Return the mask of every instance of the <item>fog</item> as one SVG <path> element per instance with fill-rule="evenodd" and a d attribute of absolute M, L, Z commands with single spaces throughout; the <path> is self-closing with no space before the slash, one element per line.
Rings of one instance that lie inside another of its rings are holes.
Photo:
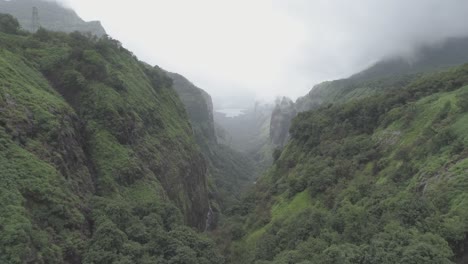
<path fill-rule="evenodd" d="M 418 59 L 413 50 L 420 46 L 438 44 L 447 38 L 468 35 L 468 0 L 309 0 L 196 0 L 135 0 L 131 1 L 101 0 L 65 0 L 65 4 L 73 8 L 86 20 L 100 20 L 110 35 L 119 40 L 142 60 L 184 75 L 198 86 L 208 91 L 219 105 L 225 105 L 234 97 L 238 106 L 246 99 L 270 100 L 281 94 L 294 98 L 306 94 L 314 84 L 327 80 L 346 77 L 371 65 L 382 58 L 394 56 L 405 56 L 411 59 Z"/>

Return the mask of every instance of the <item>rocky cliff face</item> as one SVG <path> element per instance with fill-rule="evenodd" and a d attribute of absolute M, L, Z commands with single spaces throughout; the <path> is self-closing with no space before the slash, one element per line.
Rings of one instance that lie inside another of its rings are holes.
<path fill-rule="evenodd" d="M 289 138 L 289 129 L 291 125 L 292 119 L 297 115 L 297 111 L 294 102 L 288 98 L 284 97 L 280 100 L 278 100 L 274 109 L 271 116 L 270 127 L 270 139 L 274 147 L 278 148 L 282 148 L 287 142 Z"/>
<path fill-rule="evenodd" d="M 191 82 L 181 75 L 174 73 L 167 73 L 173 81 L 174 87 L 184 105 L 194 130 L 194 133 L 200 145 L 205 140 L 213 143 L 217 143 L 213 114 L 213 105 L 211 97 L 208 93 L 192 84 Z"/>
<path fill-rule="evenodd" d="M 7 13 L 12 15 L 18 19 L 22 28 L 28 31 L 38 30 L 33 28 L 32 11 L 34 6 L 38 9 L 39 22 L 38 20 L 39 26 L 52 31 L 71 32 L 77 31 L 85 33 L 90 33 L 99 37 L 105 35 L 106 32 L 99 21 L 95 21 L 85 22 L 72 10 L 64 7 L 57 3 L 52 1 L 34 0 L 16 0 L 10 1 L 0 0 L 0 13 Z"/>
<path fill-rule="evenodd" d="M 111 263 L 125 259 L 128 263 L 155 262 L 159 259 L 172 260 L 188 253 L 196 263 L 219 263 L 220 260 L 208 241 L 203 241 L 190 229 L 184 229 L 185 223 L 203 232 L 209 210 L 206 163 L 195 142 L 185 110 L 172 86 L 172 81 L 163 71 L 140 62 L 114 40 L 106 38 L 98 40 L 75 33 L 68 35 L 43 31 L 33 35 L 16 35 L 0 33 L 0 180 L 0 263 Z"/>
<path fill-rule="evenodd" d="M 197 142 L 208 164 L 208 169 L 210 181 L 209 190 L 212 198 L 211 203 L 211 210 L 208 215 L 210 219 L 208 219 L 209 229 L 216 227 L 216 223 L 217 217 L 221 211 L 229 206 L 233 202 L 238 200 L 242 191 L 250 184 L 254 181 L 255 169 L 253 163 L 244 155 L 235 151 L 229 147 L 218 143 L 213 113 L 213 105 L 211 97 L 208 93 L 192 84 L 191 82 L 181 75 L 173 73 L 168 73 L 173 81 L 173 85 L 185 107 Z"/>
<path fill-rule="evenodd" d="M 424 72 L 431 72 L 444 69 L 453 66 L 465 63 L 468 59 L 468 38 L 456 38 L 446 40 L 442 45 L 430 47 L 421 47 L 416 53 L 415 57 L 411 61 L 400 57 L 388 58 L 379 62 L 365 70 L 354 75 L 349 78 L 324 82 L 317 85 L 306 95 L 296 100 L 294 107 L 285 106 L 287 108 L 295 108 L 296 113 L 305 112 L 326 105 L 331 105 L 345 102 L 351 99 L 359 99 L 376 95 L 384 90 L 395 89 L 409 84 L 412 79 Z M 272 125 L 271 138 L 275 145 L 282 146 L 287 140 L 287 135 L 284 125 L 290 125 L 292 120 L 295 116 L 291 110 L 283 110 L 279 106 L 271 120 Z M 282 111 L 286 111 L 283 115 Z M 291 118 L 288 122 L 288 117 Z"/>

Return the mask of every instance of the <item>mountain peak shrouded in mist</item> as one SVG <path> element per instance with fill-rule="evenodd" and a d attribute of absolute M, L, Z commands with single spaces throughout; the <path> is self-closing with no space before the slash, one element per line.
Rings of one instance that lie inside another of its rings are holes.
<path fill-rule="evenodd" d="M 53 31 L 59 31 L 68 32 L 79 31 L 85 33 L 90 33 L 98 36 L 102 36 L 106 34 L 106 32 L 99 21 L 91 21 L 87 22 L 80 18 L 76 12 L 69 7 L 66 3 L 59 1 L 31 0 L 14 0 L 10 1 L 0 0 L 0 13 L 7 13 L 11 14 L 18 19 L 22 28 L 28 31 L 35 31 L 40 27 Z M 34 7 L 37 11 L 36 18 L 33 18 L 33 11 Z"/>
<path fill-rule="evenodd" d="M 443 1 L 431 0 L 397 1 L 371 0 L 348 1 L 342 0 L 327 1 L 319 0 L 312 1 L 294 0 L 285 2 L 274 0 L 242 1 L 221 1 L 203 0 L 195 2 L 182 0 L 166 1 L 147 1 L 143 0 L 127 1 L 62 0 L 57 2 L 73 8 L 85 20 L 98 20 L 105 24 L 108 34 L 119 40 L 143 60 L 153 65 L 157 64 L 170 71 L 181 73 L 198 86 L 203 88 L 213 96 L 215 104 L 232 107 L 242 107 L 250 104 L 256 99 L 273 101 L 276 96 L 287 96 L 294 99 L 307 93 L 313 85 L 324 81 L 348 77 L 385 58 L 402 57 L 406 60 L 414 60 L 420 48 L 441 45 L 449 38 L 468 36 L 467 18 L 468 2 L 453 0 Z M 28 22 L 31 18 L 31 11 L 27 10 L 24 17 Z M 41 22 L 48 16 L 40 13 Z M 27 2 L 32 0 L 17 0 L 13 2 Z"/>

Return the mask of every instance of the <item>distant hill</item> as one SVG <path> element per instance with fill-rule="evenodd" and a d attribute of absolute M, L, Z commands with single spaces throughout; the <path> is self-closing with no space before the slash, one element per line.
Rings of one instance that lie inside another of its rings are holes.
<path fill-rule="evenodd" d="M 449 39 L 440 45 L 421 47 L 416 53 L 413 58 L 409 59 L 402 57 L 395 57 L 382 60 L 371 67 L 357 74 L 353 75 L 350 79 L 355 80 L 366 80 L 387 77 L 394 75 L 417 73 L 438 70 L 462 64 L 468 62 L 468 37 L 463 38 L 453 38 Z"/>
<path fill-rule="evenodd" d="M 468 259 L 468 128 L 468 64 L 446 70 L 414 75 L 409 82 L 402 76 L 384 78 L 382 82 L 367 80 L 360 83 L 351 79 L 326 83 L 319 87 L 325 96 L 311 110 L 300 113 L 293 119 L 288 144 L 275 157 L 274 165 L 256 182 L 255 187 L 241 203 L 222 237 L 228 237 L 226 255 L 231 263 L 306 263 L 332 264 L 337 263 L 384 264 L 403 263 L 426 264 L 452 263 L 465 264 Z"/>
<path fill-rule="evenodd" d="M 28 31 L 33 31 L 32 13 L 33 7 L 37 7 L 38 11 L 40 26 L 51 31 L 72 32 L 76 31 L 93 34 L 97 36 L 102 36 L 106 34 L 106 32 L 99 21 L 86 22 L 77 15 L 75 11 L 64 7 L 58 3 L 39 0 L 16 0 L 10 1 L 0 0 L 0 13 L 7 13 L 12 15 L 18 19 L 22 28 Z"/>
<path fill-rule="evenodd" d="M 395 57 L 382 60 L 374 65 L 365 70 L 354 75 L 349 78 L 322 83 L 317 85 L 305 96 L 297 100 L 297 109 L 300 111 L 306 111 L 315 108 L 324 103 L 336 103 L 353 98 L 355 99 L 373 95 L 384 87 L 390 89 L 403 86 L 418 74 L 443 70 L 455 66 L 463 64 L 468 62 L 468 37 L 466 38 L 455 38 L 449 39 L 442 44 L 437 46 L 433 46 L 421 47 L 416 53 L 414 58 L 410 60 L 402 57 Z"/>

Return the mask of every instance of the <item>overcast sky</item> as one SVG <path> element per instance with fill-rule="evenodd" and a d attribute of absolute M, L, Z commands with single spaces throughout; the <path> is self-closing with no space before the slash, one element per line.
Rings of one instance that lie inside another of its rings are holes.
<path fill-rule="evenodd" d="M 306 94 L 315 83 L 348 76 L 370 65 L 381 58 L 395 55 L 408 54 L 419 45 L 437 43 L 449 37 L 468 35 L 468 0 L 226 0 L 134 0 L 130 1 L 108 0 L 63 0 L 86 20 L 100 20 L 110 35 L 119 40 L 142 60 L 182 74 L 217 98 L 223 96 L 247 95 L 270 99 L 278 95 L 286 95 L 294 98 Z"/>

